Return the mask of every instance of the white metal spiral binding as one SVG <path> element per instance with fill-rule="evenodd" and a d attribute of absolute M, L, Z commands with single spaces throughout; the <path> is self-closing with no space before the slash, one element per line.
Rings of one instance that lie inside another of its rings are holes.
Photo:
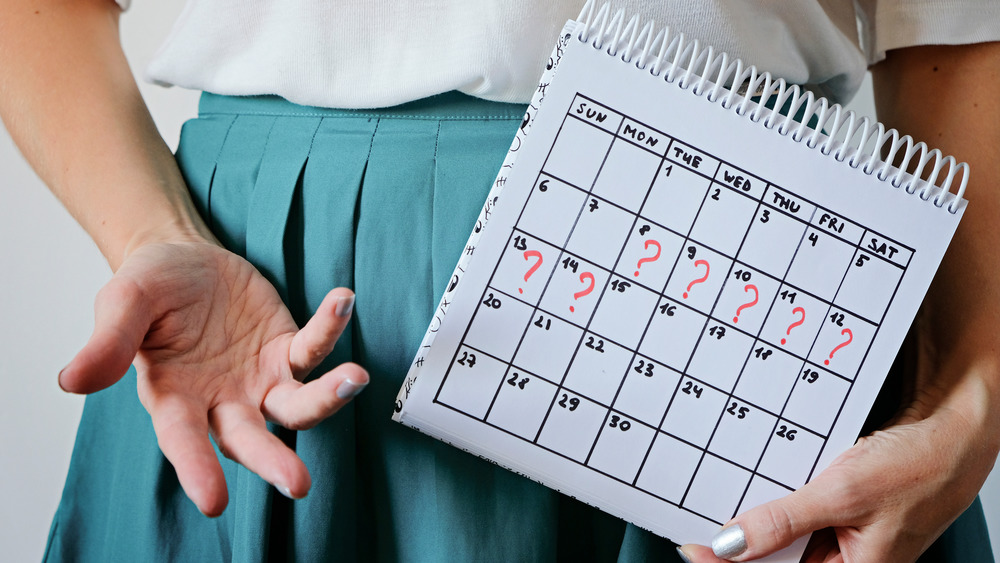
<path fill-rule="evenodd" d="M 867 118 L 862 118 L 796 85 L 789 86 L 786 82 L 729 55 L 687 40 L 683 33 L 675 33 L 667 26 L 657 29 L 653 21 L 643 24 L 637 15 L 627 20 L 623 10 L 613 11 L 607 2 L 597 7 L 594 0 L 588 0 L 577 19 L 580 23 L 579 40 L 680 87 L 721 106 L 792 139 L 863 172 L 928 200 L 936 187 L 941 189 L 933 199 L 934 206 L 941 207 L 960 173 L 962 178 L 947 210 L 955 214 L 967 188 L 969 176 L 968 165 L 912 139 Z M 774 101 L 774 108 L 789 107 L 785 114 L 767 110 L 763 103 L 756 103 L 753 99 Z M 794 118 L 800 111 L 802 116 L 797 124 Z M 947 169 L 944 178 L 938 183 L 938 178 Z"/>

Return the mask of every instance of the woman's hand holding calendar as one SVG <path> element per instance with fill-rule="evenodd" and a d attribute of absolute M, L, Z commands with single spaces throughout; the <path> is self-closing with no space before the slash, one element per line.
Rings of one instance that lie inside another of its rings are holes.
<path fill-rule="evenodd" d="M 1000 212 L 1000 167 L 995 152 L 1000 143 L 1000 109 L 995 103 L 995 94 L 1000 88 L 1000 43 L 957 47 L 920 47 L 891 52 L 886 60 L 873 68 L 880 119 L 886 124 L 912 133 L 915 139 L 931 141 L 945 153 L 958 155 L 971 164 L 970 204 L 928 294 L 916 326 L 917 359 L 907 405 L 884 429 L 862 439 L 808 484 L 784 498 L 747 511 L 727 524 L 717 537 L 715 553 L 705 546 L 684 546 L 683 551 L 694 562 L 718 561 L 717 555 L 733 561 L 748 561 L 767 555 L 816 530 L 805 561 L 913 561 L 970 505 L 989 473 L 1000 449 L 1000 255 L 996 250 Z"/>
<path fill-rule="evenodd" d="M 987 439 L 988 433 L 996 434 L 996 409 L 991 414 L 985 388 L 977 376 L 961 377 L 962 372 L 995 370 L 997 366 L 960 363 L 938 371 L 957 385 L 949 389 L 925 369 L 921 369 L 921 387 L 911 404 L 888 427 L 862 439 L 811 482 L 783 499 L 752 509 L 730 522 L 719 536 L 719 551 L 734 561 L 750 561 L 788 545 L 791 541 L 820 529 L 808 548 L 806 561 L 914 561 L 972 501 L 989 472 L 997 452 L 996 440 Z M 685 547 L 693 561 L 718 561 L 709 548 Z M 934 362 L 926 348 L 920 363 Z M 742 529 L 744 540 L 732 529 L 737 525 Z"/>

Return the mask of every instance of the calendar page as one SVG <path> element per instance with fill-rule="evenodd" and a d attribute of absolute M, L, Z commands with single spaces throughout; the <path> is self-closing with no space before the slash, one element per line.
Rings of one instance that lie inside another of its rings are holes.
<path fill-rule="evenodd" d="M 951 213 L 704 98 L 574 39 L 565 42 L 562 60 L 504 186 L 478 242 L 442 317 L 435 318 L 433 345 L 418 356 L 419 377 L 408 381 L 396 419 L 678 542 L 708 543 L 722 524 L 747 508 L 784 496 L 810 480 L 854 441 L 965 208 Z M 797 561 L 805 540 L 772 559 Z"/>

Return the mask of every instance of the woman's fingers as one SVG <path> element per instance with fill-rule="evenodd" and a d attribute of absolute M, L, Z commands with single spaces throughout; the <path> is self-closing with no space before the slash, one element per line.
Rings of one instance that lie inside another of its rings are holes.
<path fill-rule="evenodd" d="M 692 545 L 683 546 L 682 550 L 691 561 L 698 563 L 716 562 L 720 560 L 735 561 L 751 561 L 776 552 L 817 530 L 838 525 L 843 519 L 858 515 L 852 513 L 853 501 L 847 485 L 838 481 L 844 477 L 844 472 L 822 473 L 814 480 L 789 495 L 754 508 L 738 516 L 723 527 L 713 539 L 711 549 Z"/>
<path fill-rule="evenodd" d="M 224 455 L 242 465 L 274 486 L 286 496 L 293 498 L 302 498 L 306 496 L 311 486 L 311 478 L 302 460 L 278 438 L 267 430 L 264 417 L 259 410 L 252 405 L 229 402 L 218 405 L 209 412 L 209 421 L 216 443 Z"/>
<path fill-rule="evenodd" d="M 261 409 L 267 418 L 293 430 L 304 430 L 314 426 L 337 411 L 364 389 L 370 379 L 367 372 L 356 364 L 346 362 L 317 379 L 305 384 L 294 381 L 286 381 L 277 385 L 270 390 L 265 398 Z"/>
<path fill-rule="evenodd" d="M 209 439 L 209 427 L 204 405 L 178 395 L 168 395 L 151 402 L 145 406 L 150 414 L 160 449 L 173 466 L 179 481 L 186 494 L 205 515 L 212 517 L 220 515 L 228 503 L 228 494 L 223 472 Z"/>
<path fill-rule="evenodd" d="M 756 507 L 740 515 L 728 524 L 713 538 L 712 549 L 718 557 L 734 561 L 751 561 L 787 547 L 797 540 L 817 530 L 835 525 L 846 515 L 837 510 L 845 499 L 838 497 L 828 480 L 819 478 L 784 497 Z"/>
<path fill-rule="evenodd" d="M 803 559 L 802 563 L 843 563 L 844 558 L 839 545 L 836 529 L 831 528 L 827 528 L 813 533 L 808 543 Z"/>
<path fill-rule="evenodd" d="M 294 376 L 300 380 L 322 362 L 331 351 L 349 322 L 354 303 L 354 294 L 346 288 L 337 288 L 329 292 L 311 319 L 293 338 L 289 350 L 289 362 Z"/>
<path fill-rule="evenodd" d="M 95 307 L 95 329 L 89 341 L 60 375 L 60 385 L 69 392 L 91 393 L 116 383 L 136 361 L 139 398 L 150 415 L 161 451 L 174 468 L 183 490 L 202 512 L 212 517 L 222 513 L 228 502 L 226 481 L 210 435 L 225 455 L 262 477 L 290 497 L 302 498 L 312 485 L 307 469 L 295 453 L 268 431 L 265 416 L 296 430 L 312 426 L 338 410 L 368 383 L 368 374 L 355 364 L 345 364 L 306 386 L 290 376 L 302 380 L 327 357 L 350 321 L 355 295 L 344 287 L 330 291 L 307 326 L 299 330 L 272 286 L 244 260 L 211 245 L 148 245 L 136 251 L 97 296 Z"/>
<path fill-rule="evenodd" d="M 126 373 L 145 337 L 153 320 L 153 313 L 144 293 L 137 285 L 127 280 L 113 278 L 98 294 L 95 301 L 95 328 L 88 342 L 59 375 L 59 385 L 63 390 L 75 393 L 93 393 L 114 384 Z"/>
<path fill-rule="evenodd" d="M 685 563 L 724 563 L 724 560 L 717 558 L 710 547 L 693 544 L 687 544 L 677 548 L 678 554 Z"/>

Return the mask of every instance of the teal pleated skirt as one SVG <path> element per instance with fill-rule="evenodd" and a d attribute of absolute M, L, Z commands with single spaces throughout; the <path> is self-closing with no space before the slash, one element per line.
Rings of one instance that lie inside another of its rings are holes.
<path fill-rule="evenodd" d="M 134 371 L 113 387 L 87 399 L 62 500 L 51 529 L 46 561 L 138 562 L 143 561 L 678 561 L 672 544 L 500 468 L 390 421 L 395 397 L 524 113 L 524 106 L 487 102 L 452 93 L 380 111 L 353 111 L 303 107 L 275 98 L 236 98 L 204 94 L 199 117 L 185 124 L 176 157 L 202 215 L 224 245 L 249 259 L 277 288 L 301 326 L 333 287 L 350 286 L 357 294 L 353 321 L 318 374 L 343 361 L 353 360 L 369 370 L 372 383 L 353 403 L 317 427 L 297 433 L 273 429 L 302 458 L 312 474 L 313 488 L 306 499 L 291 502 L 251 472 L 220 456 L 230 493 L 230 503 L 221 518 L 206 519 L 183 494 L 172 468 L 159 451 L 149 418 L 137 399 Z M 982 521 L 981 509 L 971 517 L 973 537 Z M 985 526 L 970 544 L 983 546 Z M 969 546 L 967 532 L 951 543 Z"/>

